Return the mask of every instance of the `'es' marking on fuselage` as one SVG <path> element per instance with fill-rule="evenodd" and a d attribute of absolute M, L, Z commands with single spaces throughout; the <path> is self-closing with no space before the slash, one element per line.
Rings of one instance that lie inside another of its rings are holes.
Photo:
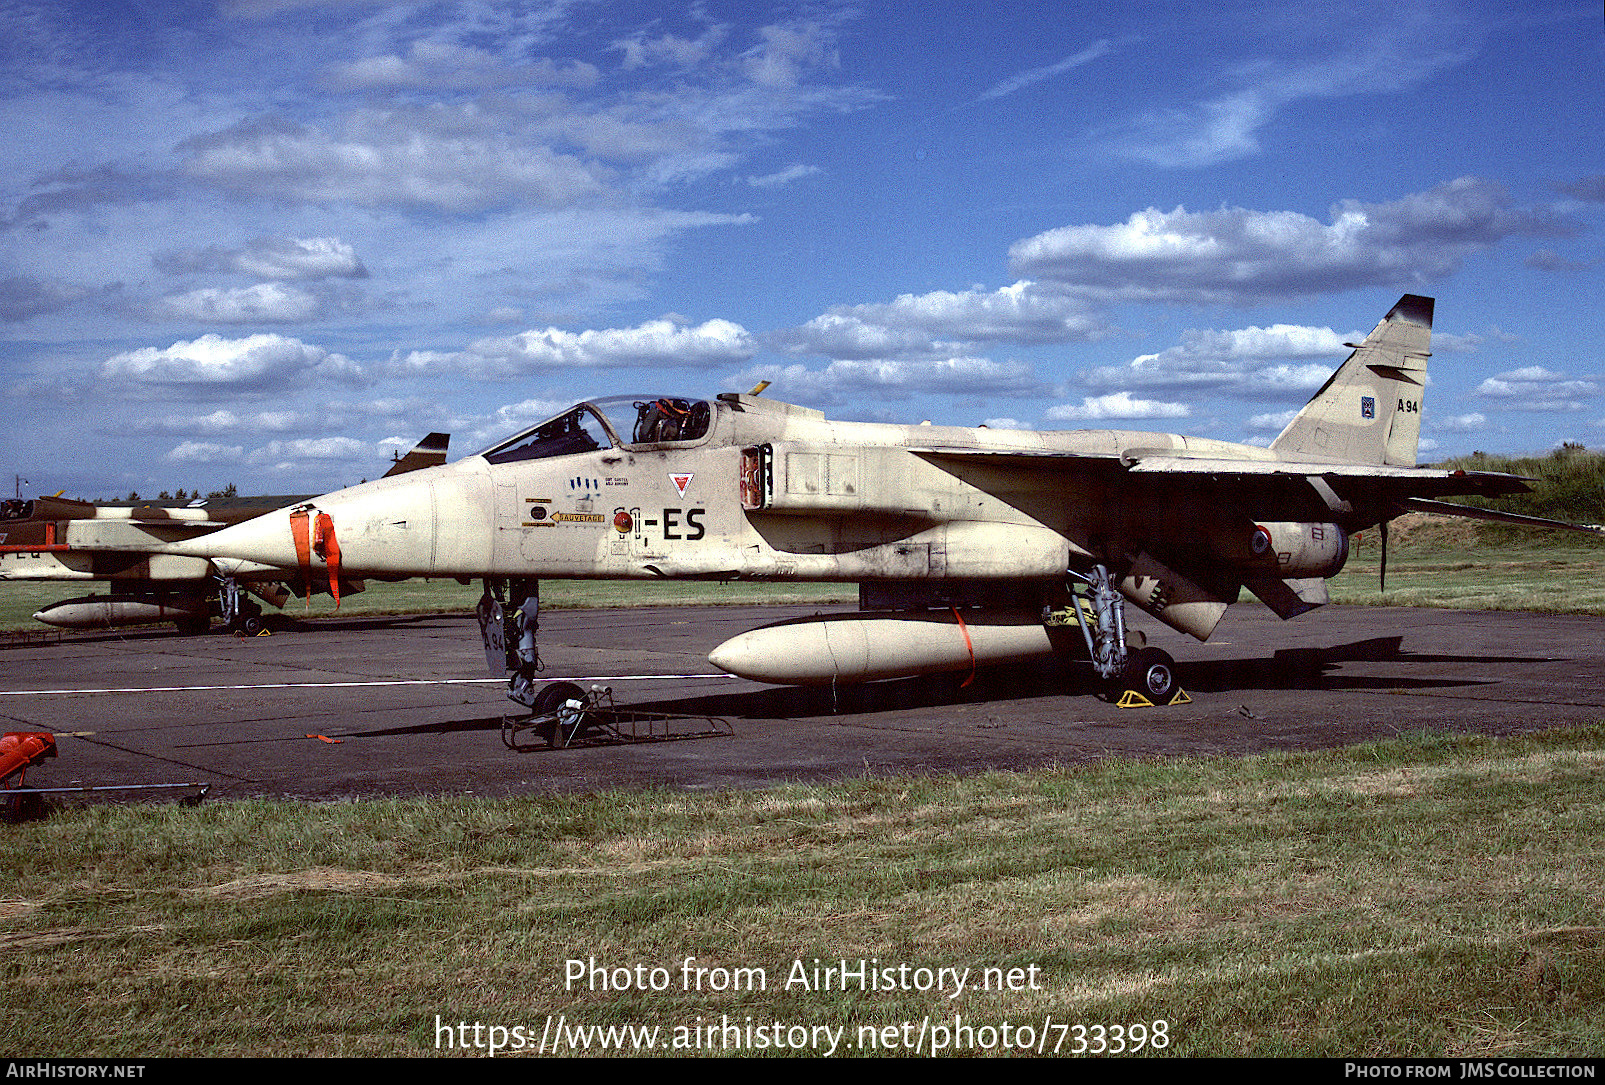
<path fill-rule="evenodd" d="M 701 521 L 701 517 L 706 510 L 701 508 L 693 508 L 684 510 L 677 508 L 664 508 L 663 513 L 663 536 L 665 540 L 679 540 L 694 541 L 702 539 L 705 535 L 705 528 Z M 683 513 L 684 519 L 683 526 L 689 530 L 682 535 L 680 518 Z"/>
<path fill-rule="evenodd" d="M 688 486 L 694 477 L 692 473 L 670 473 L 668 476 L 676 487 L 679 494 L 682 498 L 684 497 Z"/>

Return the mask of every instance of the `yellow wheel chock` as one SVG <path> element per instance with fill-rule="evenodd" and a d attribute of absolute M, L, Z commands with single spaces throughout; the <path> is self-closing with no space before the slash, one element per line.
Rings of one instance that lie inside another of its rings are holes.
<path fill-rule="evenodd" d="M 1116 702 L 1117 707 L 1126 708 L 1156 707 L 1153 701 L 1137 691 L 1127 689 Z M 1173 696 L 1166 704 L 1167 707 L 1191 703 L 1191 699 L 1183 690 L 1178 687 Z"/>

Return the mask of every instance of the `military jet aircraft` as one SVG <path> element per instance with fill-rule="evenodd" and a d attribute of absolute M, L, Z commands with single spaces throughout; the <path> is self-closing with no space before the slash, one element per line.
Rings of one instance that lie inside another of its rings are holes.
<path fill-rule="evenodd" d="M 590 400 L 460 461 L 345 489 L 162 550 L 206 559 L 228 576 L 445 576 L 484 579 L 480 626 L 492 668 L 509 674 L 508 696 L 538 711 L 538 580 L 545 578 L 831 581 L 860 584 L 860 611 L 781 623 L 739 635 L 714 649 L 709 660 L 734 675 L 777 684 L 843 683 L 974 668 L 979 664 L 1085 652 L 1100 676 L 1162 702 L 1174 694 L 1173 660 L 1125 628 L 1125 603 L 1203 641 L 1245 587 L 1286 620 L 1327 601 L 1325 580 L 1344 567 L 1352 535 L 1412 509 L 1465 513 L 1434 499 L 1454 495 L 1503 495 L 1528 489 L 1519 477 L 1415 466 L 1434 301 L 1407 294 L 1267 449 L 1176 435 L 1106 430 L 1036 432 L 828 421 L 821 412 L 743 393 L 711 399 L 639 396 Z"/>
<path fill-rule="evenodd" d="M 348 577 L 330 582 L 281 575 L 244 581 L 221 575 L 204 557 L 157 553 L 164 542 L 200 538 L 271 511 L 307 501 L 304 496 L 202 497 L 183 505 L 129 502 L 100 505 L 54 496 L 0 501 L 0 580 L 108 581 L 112 592 L 59 601 L 32 615 L 44 624 L 77 629 L 172 621 L 187 633 L 207 630 L 214 610 L 221 614 L 227 628 L 256 633 L 261 627 L 261 607 L 247 597 L 247 593 L 281 609 L 292 595 L 308 591 L 361 592 L 363 582 Z M 395 458 L 385 478 L 445 463 L 450 435 L 432 432 L 405 456 Z"/>

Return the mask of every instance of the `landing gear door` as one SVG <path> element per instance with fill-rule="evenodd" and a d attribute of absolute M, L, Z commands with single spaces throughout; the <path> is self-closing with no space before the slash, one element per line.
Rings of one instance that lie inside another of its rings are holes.
<path fill-rule="evenodd" d="M 476 614 L 481 629 L 487 667 L 491 673 L 501 677 L 507 672 L 507 665 L 504 628 L 505 630 L 503 604 L 492 593 L 488 583 L 478 606 Z"/>

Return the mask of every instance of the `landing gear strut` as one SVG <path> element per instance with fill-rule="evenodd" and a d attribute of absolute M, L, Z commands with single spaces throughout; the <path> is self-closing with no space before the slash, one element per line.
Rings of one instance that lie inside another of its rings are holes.
<path fill-rule="evenodd" d="M 264 629 L 261 607 L 250 600 L 238 580 L 233 577 L 219 577 L 219 600 L 221 613 L 226 629 L 231 632 L 253 637 Z"/>
<path fill-rule="evenodd" d="M 1128 655 L 1123 611 L 1124 599 L 1116 587 L 1112 573 L 1105 565 L 1094 565 L 1087 574 L 1071 569 L 1067 583 L 1072 599 L 1072 607 L 1080 625 L 1095 670 L 1100 677 L 1107 680 L 1117 679 L 1124 673 Z"/>
<path fill-rule="evenodd" d="M 484 592 L 476 610 L 481 629 L 488 666 L 492 673 L 508 675 L 507 697 L 531 709 L 536 709 L 538 691 L 535 685 L 535 675 L 544 668 L 538 653 L 539 583 L 536 579 L 516 578 L 505 580 L 487 577 L 484 581 Z"/>
<path fill-rule="evenodd" d="M 1082 631 L 1096 674 L 1116 687 L 1137 693 L 1153 704 L 1169 704 L 1178 692 L 1173 658 L 1162 649 L 1147 646 L 1141 633 L 1135 634 L 1137 649 L 1131 651 L 1124 620 L 1124 598 L 1117 588 L 1114 576 L 1106 565 L 1094 565 L 1087 573 L 1071 569 L 1067 583 L 1072 599 L 1072 608 Z"/>

